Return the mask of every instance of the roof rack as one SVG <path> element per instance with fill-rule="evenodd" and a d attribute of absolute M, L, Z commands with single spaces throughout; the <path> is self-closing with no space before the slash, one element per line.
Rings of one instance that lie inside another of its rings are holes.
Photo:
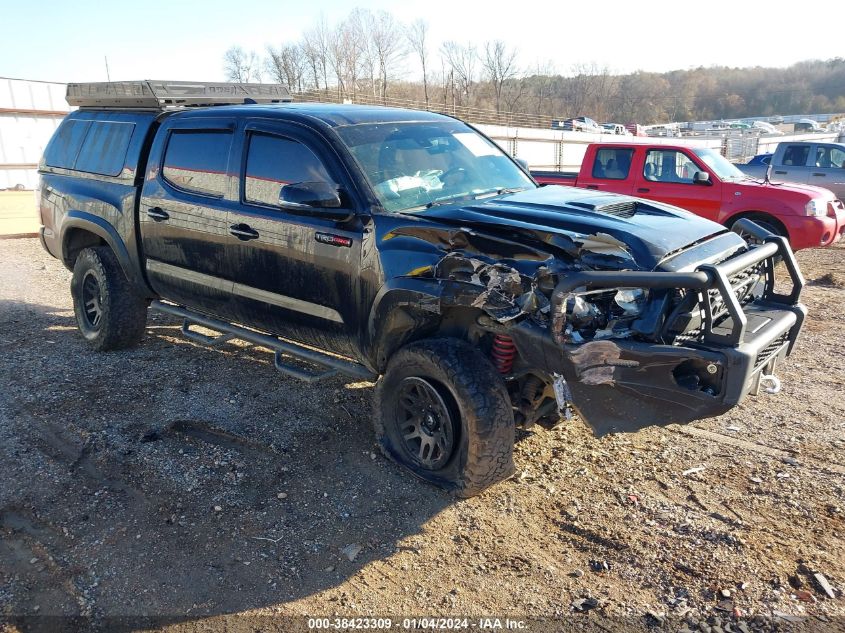
<path fill-rule="evenodd" d="M 144 80 L 140 81 L 85 83 L 71 83 L 67 85 L 66 99 L 69 105 L 85 108 L 132 109 L 148 109 L 161 110 L 171 107 L 192 107 L 260 103 L 279 103 L 293 101 L 288 88 L 279 84 L 183 82 L 173 81 Z"/>

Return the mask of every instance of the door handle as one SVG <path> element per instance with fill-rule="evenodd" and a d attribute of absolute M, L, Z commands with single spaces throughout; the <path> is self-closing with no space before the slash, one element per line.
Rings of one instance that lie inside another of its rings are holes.
<path fill-rule="evenodd" d="M 637 192 L 641 193 L 645 193 L 650 192 L 650 190 L 649 188 L 641 187 L 637 189 Z"/>
<path fill-rule="evenodd" d="M 787 173 L 786 171 L 780 170 L 775 170 L 774 173 L 780 175 L 786 175 Z"/>
<path fill-rule="evenodd" d="M 147 215 L 156 222 L 160 222 L 169 219 L 169 214 L 161 208 L 157 207 L 147 209 Z"/>
<path fill-rule="evenodd" d="M 587 185 L 586 188 L 589 189 L 596 190 L 598 189 L 598 185 Z"/>
<path fill-rule="evenodd" d="M 821 173 L 816 172 L 812 173 L 812 176 L 819 177 L 825 177 L 826 175 L 825 173 Z"/>
<path fill-rule="evenodd" d="M 240 223 L 240 224 L 231 225 L 229 233 L 241 240 L 246 241 L 259 238 L 259 233 L 246 224 Z"/>

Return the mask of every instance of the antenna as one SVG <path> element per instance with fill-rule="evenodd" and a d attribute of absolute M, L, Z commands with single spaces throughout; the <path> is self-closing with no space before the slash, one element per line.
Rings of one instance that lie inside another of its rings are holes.
<path fill-rule="evenodd" d="M 111 82 L 110 77 L 109 68 L 108 63 L 107 56 L 104 56 L 106 72 L 107 76 L 107 81 Z"/>

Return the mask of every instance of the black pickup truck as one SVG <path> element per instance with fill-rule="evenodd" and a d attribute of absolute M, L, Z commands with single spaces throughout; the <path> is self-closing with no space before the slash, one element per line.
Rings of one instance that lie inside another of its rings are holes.
<path fill-rule="evenodd" d="M 67 101 L 80 107 L 64 120 L 46 149 L 39 170 L 43 245 L 73 271 L 71 289 L 79 330 L 96 350 L 133 346 L 143 337 L 148 307 L 181 317 L 185 336 L 214 345 L 237 337 L 271 349 L 280 372 L 309 381 L 337 373 L 377 382 L 373 420 L 384 453 L 420 477 L 466 497 L 512 474 L 515 426 L 570 418 L 575 411 L 598 434 L 722 415 L 749 394 L 778 390 L 773 368 L 794 346 L 807 310 L 798 302 L 803 280 L 787 242 L 744 220 L 730 230 L 671 206 L 629 197 L 559 186 L 539 187 L 522 166 L 471 126 L 448 116 L 420 111 L 346 105 L 291 103 L 281 86 L 159 82 L 70 84 Z M 755 237 L 750 246 L 738 231 Z"/>

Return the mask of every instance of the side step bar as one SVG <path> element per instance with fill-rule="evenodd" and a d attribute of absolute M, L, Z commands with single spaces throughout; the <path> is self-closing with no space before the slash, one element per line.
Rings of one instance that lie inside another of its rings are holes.
<path fill-rule="evenodd" d="M 274 364 L 277 370 L 287 375 L 308 382 L 312 382 L 341 373 L 360 380 L 374 381 L 377 376 L 360 363 L 334 356 L 268 335 L 264 334 L 197 313 L 182 307 L 159 301 L 152 301 L 151 308 L 183 319 L 182 332 L 188 339 L 205 345 L 216 346 L 234 339 L 239 339 L 272 349 L 275 353 Z M 284 362 L 283 355 L 292 356 L 317 367 L 317 371 L 302 369 Z M 192 325 L 198 325 L 221 333 L 216 336 L 208 336 L 190 329 Z"/>

